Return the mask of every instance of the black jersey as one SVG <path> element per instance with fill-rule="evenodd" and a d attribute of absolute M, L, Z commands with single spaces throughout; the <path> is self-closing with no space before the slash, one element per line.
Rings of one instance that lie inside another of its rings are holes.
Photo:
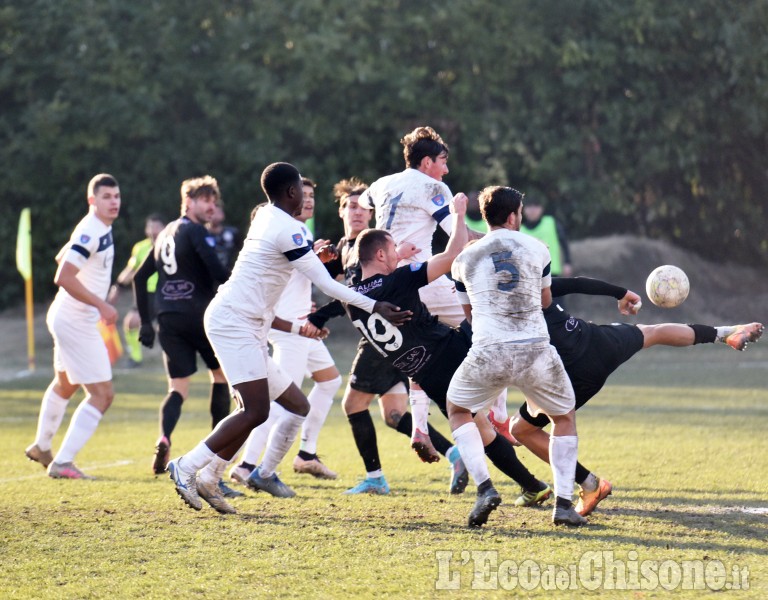
<path fill-rule="evenodd" d="M 419 296 L 419 289 L 427 284 L 427 263 L 413 263 L 396 269 L 390 275 L 378 275 L 365 279 L 353 287 L 356 291 L 376 300 L 389 302 L 413 313 L 411 320 L 397 328 L 377 314 L 372 314 L 350 305 L 346 307 L 351 320 L 375 350 L 396 368 L 417 382 L 430 370 L 432 364 L 455 331 L 429 313 Z"/>
<path fill-rule="evenodd" d="M 228 272 L 216 255 L 214 237 L 201 225 L 193 222 L 186 217 L 182 217 L 167 225 L 157 238 L 153 249 L 136 274 L 137 306 L 143 322 L 148 314 L 147 300 L 139 291 L 143 286 L 140 281 L 157 271 L 158 281 L 155 300 L 158 315 L 166 313 L 180 313 L 201 318 L 214 295 L 217 284 L 224 282 L 228 277 Z"/>
<path fill-rule="evenodd" d="M 564 308 L 557 303 L 553 303 L 543 311 L 549 334 L 551 343 L 557 350 L 565 366 L 572 364 L 584 355 L 589 346 L 592 335 L 592 329 L 587 322 L 571 316 Z M 573 278 L 562 278 L 558 277 L 552 279 L 551 291 L 553 297 L 578 293 L 592 295 L 606 295 L 621 299 L 626 295 L 627 290 L 595 279 L 581 277 Z"/>
<path fill-rule="evenodd" d="M 326 267 L 332 277 L 336 278 L 339 275 L 343 275 L 347 286 L 356 284 L 361 280 L 362 268 L 360 265 L 355 246 L 356 240 L 342 237 L 336 245 L 339 254 L 337 258 L 326 263 Z"/>

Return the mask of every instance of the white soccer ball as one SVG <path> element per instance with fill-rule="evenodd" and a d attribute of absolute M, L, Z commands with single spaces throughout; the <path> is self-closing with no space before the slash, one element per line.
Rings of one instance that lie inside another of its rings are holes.
<path fill-rule="evenodd" d="M 688 278 L 683 270 L 673 265 L 663 265 L 653 270 L 648 277 L 646 283 L 646 293 L 648 298 L 654 305 L 665 308 L 671 308 L 679 306 L 687 297 L 690 291 L 690 287 Z"/>

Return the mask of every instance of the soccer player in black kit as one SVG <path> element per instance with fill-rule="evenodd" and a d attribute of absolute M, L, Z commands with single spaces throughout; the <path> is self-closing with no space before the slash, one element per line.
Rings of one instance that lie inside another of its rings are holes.
<path fill-rule="evenodd" d="M 575 393 L 577 411 L 600 391 L 611 374 L 640 350 L 656 345 L 684 347 L 696 344 L 721 342 L 736 350 L 744 350 L 749 342 L 756 342 L 761 336 L 764 328 L 761 323 L 714 327 L 710 325 L 669 323 L 651 325 L 619 323 L 601 325 L 573 317 L 557 303 L 553 303 L 543 311 L 551 343 L 558 351 Z M 575 278 L 553 278 L 551 289 L 554 298 L 574 294 L 609 296 L 618 300 L 619 311 L 625 315 L 636 315 L 641 305 L 640 296 L 630 290 L 595 279 L 579 277 Z M 548 434 L 542 430 L 549 422 L 545 415 L 531 416 L 524 402 L 518 412 L 511 420 L 511 434 L 542 460 L 549 462 Z M 577 461 L 575 482 L 580 485 L 579 500 L 575 508 L 581 516 L 588 516 L 613 490 L 610 482 L 595 475 Z"/>
<path fill-rule="evenodd" d="M 353 437 L 366 469 L 366 479 L 344 493 L 353 494 L 363 493 L 386 494 L 389 490 L 382 468 L 374 423 L 368 408 L 375 395 L 379 396 L 382 414 L 387 425 L 410 438 L 412 430 L 412 415 L 405 409 L 408 401 L 407 377 L 382 358 L 363 337 L 359 343 L 342 403 L 353 433 Z M 358 198 L 368 187 L 365 183 L 355 178 L 340 180 L 334 187 L 334 195 L 339 205 L 339 216 L 343 219 L 345 236 L 337 243 L 337 258 L 325 264 L 332 277 L 343 275 L 346 285 L 353 285 L 360 281 L 362 271 L 355 247 L 357 235 L 368 227 L 373 212 L 358 205 Z M 438 452 L 448 458 L 451 468 L 451 479 L 449 489 L 452 494 L 462 493 L 468 483 L 468 474 L 457 448 L 446 438 L 428 423 L 429 436 Z M 345 315 L 345 311 L 339 302 L 334 301 L 312 314 L 310 322 L 323 324 L 332 317 Z"/>
<path fill-rule="evenodd" d="M 181 217 L 166 226 L 157 239 L 153 249 L 134 277 L 134 292 L 141 320 L 140 340 L 146 347 L 152 347 L 155 335 L 151 322 L 151 313 L 146 292 L 146 280 L 156 271 L 159 277 L 155 297 L 159 341 L 162 349 L 170 390 L 160 406 L 160 432 L 152 468 L 156 475 L 163 474 L 169 459 L 171 436 L 181 415 L 182 405 L 188 396 L 190 379 L 197 369 L 197 353 L 201 356 L 210 372 L 211 382 L 210 409 L 213 428 L 230 413 L 229 387 L 204 330 L 203 315 L 215 292 L 217 286 L 228 278 L 229 273 L 217 257 L 214 237 L 203 225 L 213 216 L 220 194 L 217 182 L 213 177 L 206 176 L 183 181 L 181 187 Z M 219 482 L 221 493 L 230 497 L 242 494 L 228 488 Z"/>

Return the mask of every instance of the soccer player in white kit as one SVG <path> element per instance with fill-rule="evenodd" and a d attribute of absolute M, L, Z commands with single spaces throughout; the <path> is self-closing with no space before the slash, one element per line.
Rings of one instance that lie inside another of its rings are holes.
<path fill-rule="evenodd" d="M 376 228 L 389 231 L 396 243 L 411 242 L 420 250 L 411 257 L 402 260 L 399 265 L 426 262 L 432 255 L 432 237 L 438 225 L 450 236 L 452 228 L 449 205 L 454 196 L 442 179 L 448 172 L 448 146 L 432 127 L 418 127 L 401 139 L 406 167 L 404 171 L 380 178 L 359 198 L 359 205 L 375 209 Z M 449 326 L 458 326 L 464 319 L 464 314 L 455 292 L 455 286 L 445 275 L 420 289 L 420 296 L 430 313 Z M 427 434 L 429 399 L 418 385 L 412 384 L 409 393 L 413 423 L 412 445 L 422 459 L 431 462 L 440 459 Z"/>
<path fill-rule="evenodd" d="M 287 284 L 275 308 L 276 316 L 291 323 L 293 332 L 285 332 L 274 328 L 270 330 L 268 338 L 272 348 L 272 357 L 283 372 L 300 388 L 308 372 L 315 382 L 307 397 L 310 405 L 310 411 L 302 426 L 300 450 L 293 462 L 294 471 L 325 479 L 336 479 L 337 474 L 320 461 L 317 455 L 317 445 L 320 432 L 332 405 L 334 396 L 343 381 L 327 348 L 321 339 L 311 339 L 298 334 L 312 308 L 312 282 L 299 271 L 293 271 Z M 247 485 L 248 477 L 255 467 L 259 457 L 267 445 L 270 432 L 284 411 L 279 405 L 273 404 L 268 419 L 250 434 L 239 463 L 230 470 L 230 478 Z M 315 200 L 314 195 L 315 183 L 306 176 L 303 180 L 303 202 L 301 213 L 294 218 L 305 224 L 314 214 Z M 329 240 L 317 240 L 313 244 L 311 231 L 307 230 L 308 241 L 316 252 L 329 244 Z"/>
<path fill-rule="evenodd" d="M 234 390 L 238 408 L 219 424 L 217 428 L 191 451 L 169 463 L 168 470 L 177 492 L 187 505 L 197 510 L 203 508 L 197 488 L 197 472 L 206 467 L 213 477 L 220 476 L 253 429 L 265 421 L 269 413 L 271 399 L 275 399 L 287 412 L 278 424 L 273 445 L 276 466 L 288 451 L 309 410 L 308 401 L 299 388 L 269 359 L 267 337 L 273 318 L 275 306 L 293 270 L 300 270 L 327 295 L 382 315 L 386 319 L 397 324 L 408 318 L 410 311 L 401 311 L 387 303 L 374 301 L 333 280 L 307 242 L 305 226 L 292 217 L 300 210 L 303 199 L 301 176 L 295 167 L 287 163 L 273 163 L 261 175 L 261 185 L 270 202 L 260 209 L 253 220 L 244 244 L 228 281 L 220 286 L 205 315 L 205 329 L 228 381 Z M 284 485 L 275 474 L 260 474 L 256 468 L 250 478 L 259 477 L 258 487 L 270 492 Z M 206 500 L 220 512 L 236 512 L 218 497 Z"/>
<path fill-rule="evenodd" d="M 489 226 L 489 234 L 466 249 L 453 261 L 452 274 L 473 329 L 473 344 L 467 356 L 452 378 L 447 394 L 449 418 L 454 437 L 466 465 L 478 488 L 477 502 L 469 516 L 469 526 L 480 526 L 487 522 L 488 516 L 502 501 L 493 486 L 484 457 L 483 443 L 472 415 L 489 406 L 500 390 L 510 385 L 516 386 L 524 393 L 530 415 L 546 414 L 551 421 L 550 455 L 556 498 L 553 519 L 554 524 L 581 525 L 587 521 L 573 509 L 572 502 L 578 443 L 575 416 L 575 396 L 561 359 L 551 344 L 542 310 L 551 304 L 550 254 L 544 243 L 519 232 L 522 215 L 522 194 L 512 188 L 495 186 L 484 189 L 480 196 L 481 213 Z"/>
<path fill-rule="evenodd" d="M 57 255 L 58 267 L 54 280 L 59 290 L 47 314 L 47 324 L 54 341 L 54 378 L 43 396 L 35 441 L 25 451 L 27 457 L 42 464 L 51 478 L 93 479 L 74 465 L 74 458 L 94 433 L 103 415 L 111 404 L 114 396 L 111 365 L 105 344 L 99 332 L 98 323 L 115 324 L 118 315 L 115 308 L 106 301 L 110 286 L 114 259 L 112 224 L 119 214 L 121 202 L 119 185 L 112 175 L 100 174 L 92 177 L 87 190 L 89 213 L 76 226 L 69 241 Z M 61 424 L 70 398 L 82 385 L 86 396 L 75 411 L 59 451 L 54 458 L 51 450 L 53 438 Z"/>

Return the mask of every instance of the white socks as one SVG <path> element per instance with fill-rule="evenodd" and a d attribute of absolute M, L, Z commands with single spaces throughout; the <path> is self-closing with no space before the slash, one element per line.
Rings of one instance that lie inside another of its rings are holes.
<path fill-rule="evenodd" d="M 180 458 L 178 464 L 180 469 L 189 473 L 196 473 L 204 467 L 208 466 L 208 463 L 216 456 L 210 448 L 201 442 Z"/>
<path fill-rule="evenodd" d="M 490 479 L 490 475 L 488 469 L 485 459 L 485 452 L 481 436 L 479 431 L 474 421 L 463 425 L 458 428 L 453 432 L 453 436 L 459 449 L 460 454 L 469 473 L 477 486 Z"/>
<path fill-rule="evenodd" d="M 332 406 L 334 397 L 342 382 L 341 375 L 331 380 L 315 383 L 307 398 L 311 408 L 302 427 L 300 450 L 312 454 L 316 454 L 319 435 L 329 412 Z"/>
<path fill-rule="evenodd" d="M 54 383 L 51 383 L 44 394 L 41 405 L 38 422 L 36 437 L 34 443 L 43 451 L 52 449 L 52 440 L 59 428 L 64 417 L 69 400 L 61 397 L 54 390 Z"/>
<path fill-rule="evenodd" d="M 556 497 L 568 500 L 572 500 L 573 496 L 578 447 L 578 436 L 561 436 L 551 435 L 549 447 L 550 462 L 553 475 L 553 484 Z"/>
<path fill-rule="evenodd" d="M 725 342 L 725 338 L 735 331 L 736 326 L 715 326 L 716 334 L 716 341 L 721 342 Z"/>
<path fill-rule="evenodd" d="M 258 465 L 262 453 L 266 447 L 270 433 L 276 424 L 281 415 L 287 412 L 284 408 L 275 402 L 271 402 L 269 415 L 266 421 L 254 429 L 252 431 L 247 439 L 243 453 L 240 458 L 240 462 L 245 462 L 254 465 Z"/>
<path fill-rule="evenodd" d="M 103 415 L 99 410 L 87 402 L 90 396 L 86 396 L 75 411 L 64 439 L 60 448 L 54 459 L 57 464 L 61 464 L 72 462 L 77 454 L 92 436 L 96 429 Z"/>
<path fill-rule="evenodd" d="M 412 431 L 414 434 L 417 429 L 426 435 L 428 432 L 428 418 L 430 403 L 430 399 L 424 391 L 420 389 L 414 389 L 412 386 L 409 392 L 409 401 L 411 409 L 412 423 Z"/>
<path fill-rule="evenodd" d="M 198 478 L 201 482 L 208 484 L 217 484 L 221 480 L 226 469 L 231 461 L 226 460 L 215 454 L 206 467 L 199 473 Z"/>
<path fill-rule="evenodd" d="M 494 414 L 494 419 L 499 422 L 506 422 L 509 417 L 507 410 L 507 387 L 496 398 L 492 407 L 491 408 Z"/>
<path fill-rule="evenodd" d="M 259 469 L 259 475 L 264 478 L 272 477 L 278 465 L 285 456 L 294 442 L 300 428 L 305 420 L 306 417 L 285 411 L 285 414 L 281 416 L 271 435 Z"/>

